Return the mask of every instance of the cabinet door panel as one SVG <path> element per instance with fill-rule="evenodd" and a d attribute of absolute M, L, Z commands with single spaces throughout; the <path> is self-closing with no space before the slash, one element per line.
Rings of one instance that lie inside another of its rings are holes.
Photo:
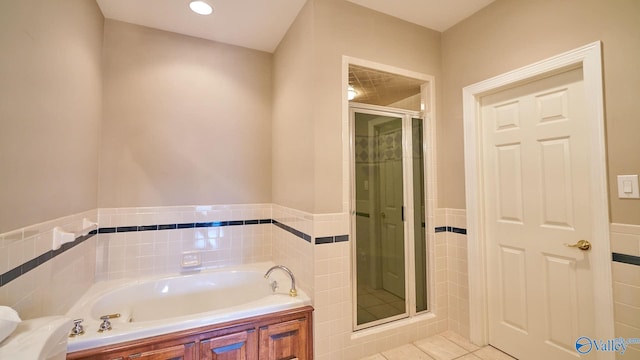
<path fill-rule="evenodd" d="M 307 324 L 304 320 L 297 319 L 260 328 L 260 360 L 288 360 L 293 359 L 308 360 L 306 342 L 308 341 Z"/>
<path fill-rule="evenodd" d="M 203 341 L 201 343 L 200 359 L 213 360 L 257 360 L 257 342 L 255 330 L 250 330 L 243 332 L 226 335 Z"/>
<path fill-rule="evenodd" d="M 128 359 L 135 360 L 191 360 L 195 359 L 195 348 L 193 343 L 189 343 L 187 344 L 153 350 L 135 354 L 129 356 Z"/>

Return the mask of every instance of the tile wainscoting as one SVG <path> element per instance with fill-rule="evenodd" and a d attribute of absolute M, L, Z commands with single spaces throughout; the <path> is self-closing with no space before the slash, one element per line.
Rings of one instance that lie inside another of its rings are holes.
<path fill-rule="evenodd" d="M 100 230 L 97 242 L 96 280 L 108 280 L 120 278 L 132 278 L 154 274 L 175 274 L 184 270 L 181 265 L 183 253 L 199 252 L 202 262 L 201 268 L 211 268 L 271 260 L 271 233 L 272 221 L 270 204 L 254 204 L 248 205 L 192 206 L 99 209 Z"/>
<path fill-rule="evenodd" d="M 343 214 L 330 214 L 314 215 L 270 204 L 187 206 L 97 209 L 0 234 L 0 304 L 15 307 L 23 319 L 64 313 L 82 293 L 97 281 L 162 274 L 173 274 L 181 272 L 181 255 L 185 252 L 200 252 L 203 268 L 212 268 L 238 264 L 271 261 L 284 264 L 292 263 L 301 288 L 313 290 L 313 244 L 326 245 L 343 242 L 348 243 L 348 222 Z M 56 225 L 69 232 L 80 232 L 84 218 L 99 222 L 99 229 L 86 236 L 80 237 L 56 251 L 52 251 L 53 229 Z"/>
<path fill-rule="evenodd" d="M 612 266 L 614 309 L 615 333 L 616 338 L 640 338 L 640 225 L 617 224 L 613 223 L 611 227 Z M 629 345 L 624 354 L 616 353 L 616 359 L 640 359 L 640 344 Z"/>
<path fill-rule="evenodd" d="M 89 211 L 55 219 L 6 233 L 0 234 L 0 305 L 10 306 L 17 310 L 23 319 L 27 319 L 52 314 L 63 314 L 95 282 L 96 254 L 96 236 L 88 236 L 79 241 L 63 245 L 60 250 L 53 251 L 53 228 L 57 226 L 69 232 L 78 232 L 82 229 L 84 217 L 96 222 L 98 210 L 94 209 Z"/>
<path fill-rule="evenodd" d="M 351 242 L 349 236 L 350 220 L 347 213 L 327 214 L 311 214 L 272 204 L 251 204 L 247 205 L 184 206 L 173 207 L 98 209 L 0 235 L 0 273 L 12 277 L 0 290 L 0 303 L 16 308 L 24 319 L 64 313 L 82 293 L 96 281 L 181 272 L 181 253 L 197 251 L 201 254 L 203 267 L 215 267 L 263 261 L 273 261 L 290 267 L 294 272 L 300 287 L 313 298 L 315 309 L 315 350 L 317 359 L 355 359 L 389 349 L 451 329 L 464 335 L 468 334 L 468 300 L 466 259 L 465 210 L 437 209 L 433 226 L 428 227 L 431 288 L 431 315 L 404 321 L 357 333 L 352 330 Z M 50 256 L 52 239 L 51 228 L 61 226 L 66 230 L 77 229 L 85 217 L 99 222 L 97 235 L 88 237 Z M 39 265 L 37 258 L 47 259 Z M 14 276 L 16 267 L 20 275 Z"/>
<path fill-rule="evenodd" d="M 270 261 L 286 265 L 294 271 L 300 287 L 313 298 L 315 309 L 316 359 L 354 359 L 385 351 L 450 329 L 465 337 L 469 336 L 469 312 L 466 211 L 458 209 L 436 209 L 432 227 L 428 227 L 430 274 L 432 281 L 431 316 L 383 326 L 373 330 L 352 333 L 351 240 L 349 236 L 349 217 L 347 213 L 327 214 L 312 214 L 272 204 L 192 206 L 145 208 L 96 209 L 38 224 L 0 235 L 0 304 L 15 307 L 23 319 L 63 313 L 96 281 L 163 273 L 181 272 L 180 257 L 182 252 L 199 251 L 205 268 L 263 261 Z M 640 225 L 611 224 L 612 262 L 616 337 L 637 338 L 640 333 L 640 232 Z M 59 226 L 69 232 L 78 232 L 84 218 L 100 223 L 98 234 L 86 236 L 56 251 L 51 250 L 54 226 Z M 640 346 L 633 344 L 623 358 L 640 357 Z"/>

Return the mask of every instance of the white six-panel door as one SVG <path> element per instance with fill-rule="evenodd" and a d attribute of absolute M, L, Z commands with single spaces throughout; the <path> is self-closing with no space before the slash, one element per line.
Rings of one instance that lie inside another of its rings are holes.
<path fill-rule="evenodd" d="M 584 90 L 581 67 L 483 97 L 480 109 L 484 171 L 482 175 L 487 248 L 487 286 L 489 321 L 489 343 L 520 359 L 574 359 L 580 357 L 575 348 L 575 341 L 580 336 L 594 334 L 593 268 L 591 264 L 590 251 L 566 246 L 582 239 L 591 241 L 589 143 L 588 127 L 585 123 Z"/>

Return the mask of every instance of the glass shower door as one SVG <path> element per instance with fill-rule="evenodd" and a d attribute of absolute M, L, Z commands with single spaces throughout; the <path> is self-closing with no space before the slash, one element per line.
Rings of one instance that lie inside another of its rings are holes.
<path fill-rule="evenodd" d="M 415 315 L 428 310 L 427 277 L 427 254 L 426 231 L 423 120 L 414 112 L 396 112 L 385 107 L 360 105 L 351 109 L 352 135 L 352 223 L 355 281 L 354 330 L 362 329 Z"/>
<path fill-rule="evenodd" d="M 384 322 L 406 316 L 406 282 L 404 214 L 403 143 L 403 117 L 388 116 L 378 112 L 354 112 L 355 176 L 355 222 L 357 237 L 356 245 L 357 301 L 357 325 Z"/>

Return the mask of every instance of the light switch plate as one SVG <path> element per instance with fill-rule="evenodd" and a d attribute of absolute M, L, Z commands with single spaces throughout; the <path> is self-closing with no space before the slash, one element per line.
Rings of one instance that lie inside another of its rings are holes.
<path fill-rule="evenodd" d="M 618 194 L 619 198 L 623 198 L 627 199 L 634 198 L 640 198 L 640 194 L 638 182 L 638 175 L 617 175 L 618 190 Z"/>

